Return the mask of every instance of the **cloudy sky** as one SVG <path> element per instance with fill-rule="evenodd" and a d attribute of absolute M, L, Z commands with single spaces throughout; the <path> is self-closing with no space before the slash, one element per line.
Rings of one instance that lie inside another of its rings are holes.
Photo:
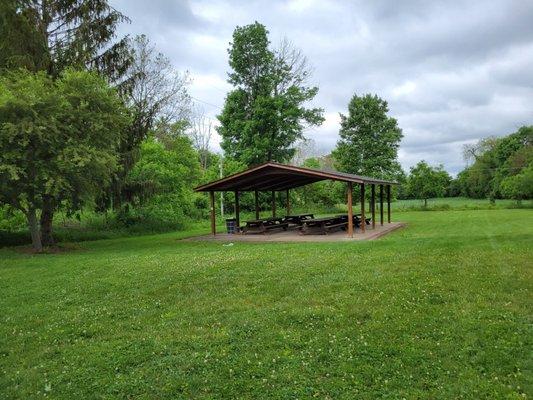
<path fill-rule="evenodd" d="M 111 4 L 131 18 L 132 22 L 121 27 L 121 34 L 146 34 L 161 52 L 169 57 L 177 69 L 190 71 L 193 81 L 189 90 L 195 101 L 215 121 L 229 87 L 227 83 L 227 50 L 234 26 L 249 24 L 257 20 L 267 26 L 274 46 L 285 36 L 307 56 L 314 69 L 313 80 L 321 88 L 313 104 L 324 108 L 326 120 L 322 126 L 305 132 L 307 137 L 313 139 L 319 152 L 328 153 L 334 146 L 338 136 L 339 112 L 345 112 L 349 99 L 354 94 L 375 93 L 389 102 L 390 114 L 396 118 L 404 133 L 399 156 L 405 170 L 423 158 L 432 164 L 442 163 L 453 175 L 465 166 L 461 154 L 462 145 L 490 135 L 506 135 L 522 125 L 533 124 L 533 0 L 499 0 L 439 1 L 412 0 L 340 1 L 312 0 L 277 1 L 159 0 L 112 0 Z M 213 150 L 220 150 L 217 137 L 212 142 Z"/>

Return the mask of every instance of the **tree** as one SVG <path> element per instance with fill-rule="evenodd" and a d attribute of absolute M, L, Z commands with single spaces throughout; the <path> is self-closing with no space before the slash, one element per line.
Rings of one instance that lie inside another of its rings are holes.
<path fill-rule="evenodd" d="M 73 67 L 80 69 L 95 69 L 114 82 L 119 82 L 131 61 L 128 36 L 112 44 L 118 24 L 128 20 L 125 16 L 109 5 L 107 0 L 4 0 L 1 10 L 2 20 L 0 27 L 0 68 L 15 68 L 24 67 L 32 71 L 44 71 L 52 77 L 58 77 L 65 68 Z"/>
<path fill-rule="evenodd" d="M 318 108 L 305 108 L 304 104 L 314 98 L 318 91 L 318 87 L 310 87 L 305 84 L 310 72 L 306 61 L 298 50 L 294 50 L 287 41 L 277 50 L 271 50 L 266 27 L 257 23 L 236 28 L 233 34 L 233 40 L 228 51 L 231 70 L 228 81 L 236 88 L 227 95 L 222 113 L 218 117 L 221 125 L 216 129 L 223 139 L 221 145 L 227 155 L 248 165 L 252 165 L 267 161 L 285 162 L 291 159 L 295 153 L 294 144 L 297 140 L 303 139 L 303 132 L 306 127 L 320 125 L 323 120 L 323 110 Z"/>
<path fill-rule="evenodd" d="M 196 212 L 195 205 L 195 200 L 199 195 L 194 194 L 192 188 L 196 185 L 200 174 L 200 170 L 197 155 L 192 147 L 189 139 L 184 135 L 168 136 L 164 143 L 158 140 L 150 133 L 149 137 L 141 143 L 139 159 L 127 175 L 125 187 L 127 203 L 123 204 L 117 215 L 117 219 L 126 226 L 142 225 L 143 230 L 151 229 L 155 231 L 163 229 L 175 229 L 183 226 L 185 220 Z"/>
<path fill-rule="evenodd" d="M 531 164 L 525 168 L 518 174 L 506 177 L 501 181 L 500 188 L 503 197 L 517 200 L 519 202 L 525 199 L 529 199 L 533 198 L 533 164 Z"/>
<path fill-rule="evenodd" d="M 79 210 L 84 203 L 93 198 L 110 179 L 117 167 L 117 148 L 121 132 L 129 121 L 129 116 L 115 90 L 109 87 L 104 80 L 94 73 L 66 70 L 57 80 L 53 80 L 43 73 L 33 74 L 25 71 L 11 72 L 0 78 L 0 201 L 20 210 L 26 215 L 34 249 L 38 252 L 42 250 L 41 234 L 37 220 L 38 211 L 47 209 L 53 212 L 63 205 L 71 212 Z M 51 226 L 48 234 L 52 240 Z"/>
<path fill-rule="evenodd" d="M 340 171 L 386 179 L 394 179 L 400 173 L 401 168 L 397 160 L 397 154 L 400 142 L 403 136 L 402 132 L 394 118 L 388 116 L 388 103 L 375 95 L 368 94 L 363 96 L 354 95 L 348 104 L 348 115 L 340 115 L 341 119 L 340 138 L 334 151 L 333 156 L 336 162 L 336 167 Z"/>
<path fill-rule="evenodd" d="M 290 163 L 297 166 L 304 165 L 305 161 L 311 158 L 316 157 L 320 154 L 317 150 L 316 143 L 313 139 L 308 139 L 304 138 L 304 139 L 298 141 L 295 145 L 295 152 L 293 157 Z"/>
<path fill-rule="evenodd" d="M 323 206 L 330 207 L 343 202 L 345 194 L 346 185 L 332 180 L 326 180 L 317 182 L 304 186 L 293 191 L 303 204 L 309 207 Z M 312 157 L 305 160 L 302 165 L 303 167 L 322 170 L 327 169 L 328 157 Z"/>
<path fill-rule="evenodd" d="M 198 153 L 202 169 L 206 170 L 209 163 L 210 154 L 209 149 L 213 131 L 212 123 L 205 114 L 204 109 L 196 108 L 191 119 L 189 128 L 187 131 L 188 135 L 192 142 L 192 144 Z"/>
<path fill-rule="evenodd" d="M 494 149 L 498 142 L 498 138 L 491 136 L 492 137 L 483 138 L 475 143 L 467 144 L 463 145 L 463 158 L 467 164 L 473 163 L 479 159 L 483 154 Z"/>
<path fill-rule="evenodd" d="M 107 0 L 3 0 L 0 10 L 0 68 L 7 69 L 27 68 L 31 71 L 44 71 L 54 79 L 58 78 L 65 69 L 70 68 L 96 70 L 121 89 L 125 93 L 131 88 L 133 77 L 125 79 L 124 75 L 129 68 L 132 61 L 129 38 L 125 37 L 114 43 L 116 29 L 119 23 L 127 21 L 126 17 L 109 5 Z M 53 208 L 59 201 L 48 194 L 44 199 L 40 223 L 41 227 L 42 241 L 47 245 L 53 244 L 51 232 L 54 213 Z"/>
<path fill-rule="evenodd" d="M 465 147 L 465 160 L 473 163 L 460 173 L 462 192 L 471 197 L 492 199 L 509 196 L 509 182 L 506 186 L 506 194 L 502 193 L 502 183 L 507 178 L 519 174 L 533 162 L 533 127 L 523 126 L 516 132 L 504 137 L 497 138 L 493 137 L 480 139 L 476 144 Z"/>
<path fill-rule="evenodd" d="M 174 69 L 169 59 L 155 49 L 146 36 L 142 35 L 135 38 L 131 47 L 132 57 L 132 63 L 124 74 L 124 80 L 131 82 L 128 94 L 125 100 L 133 115 L 132 122 L 121 139 L 120 148 L 120 160 L 121 168 L 113 184 L 110 200 L 114 200 L 114 205 L 120 205 L 124 195 L 123 191 L 128 189 L 122 186 L 127 175 L 139 157 L 139 147 L 149 134 L 156 124 L 168 132 L 171 125 L 175 128 L 179 125 L 184 128 L 190 114 L 190 97 L 187 91 L 189 80 L 188 74 L 182 74 Z"/>
<path fill-rule="evenodd" d="M 412 197 L 424 199 L 424 207 L 427 207 L 427 199 L 434 197 L 443 197 L 445 194 L 451 182 L 451 176 L 443 169 L 442 165 L 436 167 L 432 167 L 422 160 L 410 169 L 410 174 L 407 180 L 408 189 Z"/>

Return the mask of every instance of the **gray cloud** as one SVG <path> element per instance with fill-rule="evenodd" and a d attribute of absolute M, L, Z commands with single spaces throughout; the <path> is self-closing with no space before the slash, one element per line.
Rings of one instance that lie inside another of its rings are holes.
<path fill-rule="evenodd" d="M 488 135 L 503 135 L 514 131 L 520 125 L 533 124 L 533 2 L 520 0 L 498 0 L 487 2 L 480 0 L 450 2 L 417 0 L 405 1 L 328 1 L 314 0 L 270 1 L 266 0 L 234 1 L 209 0 L 191 1 L 154 0 L 150 2 L 113 0 L 112 4 L 131 18 L 133 23 L 121 26 L 121 34 L 145 33 L 173 62 L 178 69 L 190 71 L 194 80 L 190 90 L 194 97 L 210 104 L 200 103 L 214 120 L 227 90 L 227 49 L 234 26 L 260 21 L 269 28 L 273 45 L 285 36 L 305 53 L 314 67 L 314 80 L 321 89 L 313 104 L 325 108 L 327 119 L 323 126 L 309 131 L 306 135 L 315 140 L 318 148 L 325 152 L 334 148 L 338 131 L 338 113 L 346 110 L 348 101 L 353 94 L 375 93 L 388 101 L 391 115 L 397 118 L 405 136 L 401 146 L 400 160 L 405 169 L 422 159 L 434 164 L 443 164 L 452 174 L 464 167 L 461 155 L 462 145 Z"/>

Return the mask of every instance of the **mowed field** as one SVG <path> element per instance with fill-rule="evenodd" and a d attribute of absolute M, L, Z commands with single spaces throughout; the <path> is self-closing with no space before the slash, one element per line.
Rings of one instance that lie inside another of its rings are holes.
<path fill-rule="evenodd" d="M 326 399 L 519 399 L 533 396 L 532 344 L 533 276 L 533 210 L 499 210 L 408 212 L 394 213 L 393 217 L 408 224 L 406 228 L 373 242 L 268 244 L 238 243 L 228 247 L 218 243 L 177 241 L 195 231 L 83 243 L 65 253 L 34 256 L 0 248 L 0 398 L 90 399 L 94 398 L 145 399 L 213 398 Z"/>

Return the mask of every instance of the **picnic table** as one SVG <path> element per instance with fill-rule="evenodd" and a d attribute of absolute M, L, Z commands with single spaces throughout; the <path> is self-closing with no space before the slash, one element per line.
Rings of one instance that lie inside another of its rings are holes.
<path fill-rule="evenodd" d="M 345 218 L 342 216 L 337 216 L 333 217 L 328 217 L 309 219 L 305 221 L 300 229 L 300 234 L 306 235 L 307 234 L 328 234 L 329 232 L 334 230 L 345 229 L 348 223 L 347 217 Z"/>
<path fill-rule="evenodd" d="M 361 214 L 354 214 L 353 217 L 354 226 L 357 227 L 359 227 L 361 222 Z M 346 214 L 340 214 L 342 215 L 337 215 L 336 217 L 344 219 L 347 221 L 348 219 L 348 215 Z M 372 218 L 369 217 L 365 218 L 366 225 L 370 225 L 371 219 Z"/>
<path fill-rule="evenodd" d="M 284 222 L 284 218 L 280 217 L 271 217 L 269 218 L 253 220 L 249 220 L 245 222 L 246 224 L 243 230 L 244 234 L 253 233 L 261 233 L 265 234 L 269 231 L 279 229 L 287 230 L 288 226 L 288 222 Z"/>
<path fill-rule="evenodd" d="M 289 215 L 285 216 L 283 220 L 288 223 L 290 224 L 294 224 L 300 226 L 302 226 L 305 221 L 309 220 L 314 218 L 314 214 L 310 213 L 306 214 Z"/>

